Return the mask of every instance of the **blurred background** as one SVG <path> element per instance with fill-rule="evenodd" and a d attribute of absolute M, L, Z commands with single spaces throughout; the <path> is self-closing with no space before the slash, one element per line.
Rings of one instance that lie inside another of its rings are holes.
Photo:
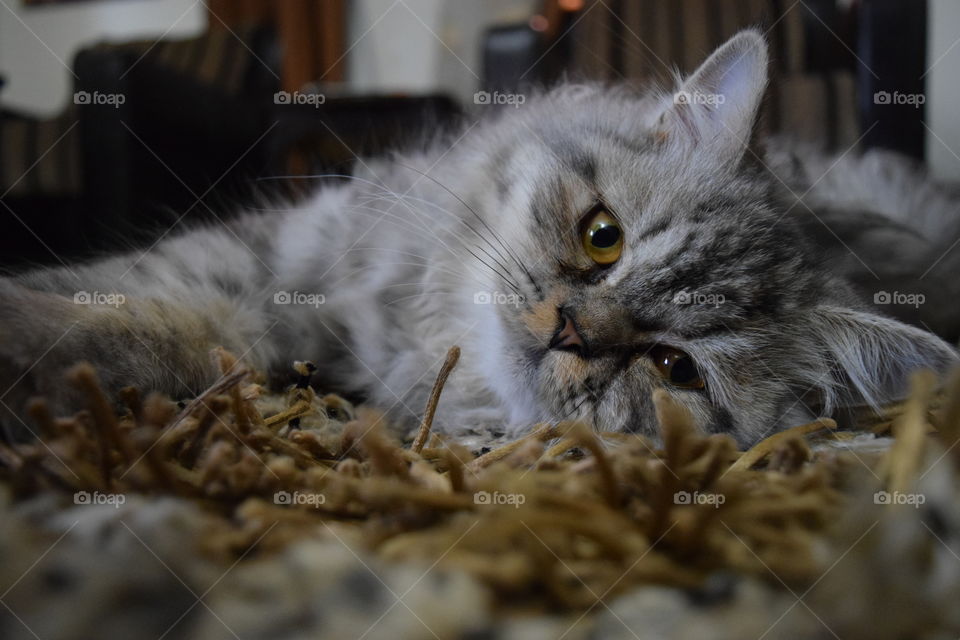
<path fill-rule="evenodd" d="M 566 77 L 638 83 L 669 81 L 673 70 L 692 71 L 716 45 L 744 26 L 758 26 L 772 43 L 772 82 L 763 118 L 764 129 L 840 151 L 881 147 L 899 151 L 925 163 L 942 182 L 960 182 L 960 2 L 951 0 L 399 0 L 0 0 L 0 266 L 61 262 L 115 247 L 150 243 L 181 221 L 216 221 L 269 195 L 296 198 L 307 182 L 269 177 L 348 172 L 355 155 L 375 155 L 496 108 L 516 108 L 503 99 Z"/>

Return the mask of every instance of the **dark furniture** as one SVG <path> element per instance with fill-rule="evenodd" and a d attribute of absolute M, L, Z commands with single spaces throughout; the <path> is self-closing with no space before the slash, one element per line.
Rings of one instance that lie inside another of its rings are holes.
<path fill-rule="evenodd" d="M 684 73 L 692 72 L 714 49 L 740 29 L 754 26 L 766 35 L 771 51 L 771 81 L 761 122 L 769 133 L 781 133 L 829 148 L 845 150 L 858 141 L 863 148 L 881 147 L 899 151 L 922 161 L 924 153 L 923 105 L 885 103 L 885 95 L 923 96 L 927 13 L 925 0 L 861 0 L 846 4 L 831 0 L 647 0 L 586 0 L 575 18 L 559 13 L 549 23 L 554 26 L 538 33 L 534 23 L 499 27 L 489 32 L 484 53 L 486 89 L 515 92 L 552 81 L 563 67 L 571 78 L 636 84 L 671 83 L 674 64 Z M 546 1 L 544 12 L 550 11 L 558 3 Z"/>
<path fill-rule="evenodd" d="M 407 96 L 325 97 L 323 104 L 295 104 L 275 98 L 279 89 L 279 50 L 271 28 L 257 28 L 238 34 L 243 42 L 223 30 L 188 41 L 95 46 L 80 52 L 73 61 L 78 95 L 101 96 L 100 101 L 80 99 L 52 123 L 31 123 L 36 131 L 47 125 L 71 130 L 42 163 L 73 167 L 74 179 L 69 190 L 40 185 L 25 190 L 26 181 L 0 201 L 0 266 L 7 267 L 32 262 L 53 263 L 135 243 L 148 246 L 182 215 L 187 223 L 216 218 L 225 219 L 263 194 L 295 196 L 305 182 L 259 181 L 262 177 L 299 173 L 348 172 L 355 155 L 375 155 L 455 119 L 459 112 L 454 102 L 442 96 Z M 47 149 L 35 140 L 51 136 L 27 135 L 33 142 L 23 145 L 24 167 Z M 0 119 L 0 143 L 5 130 L 26 116 L 8 113 Z M 105 105 L 103 96 L 123 96 Z"/>

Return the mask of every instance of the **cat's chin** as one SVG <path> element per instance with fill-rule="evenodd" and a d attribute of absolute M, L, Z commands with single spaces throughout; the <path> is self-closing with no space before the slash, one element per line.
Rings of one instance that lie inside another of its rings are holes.
<path fill-rule="evenodd" d="M 591 371 L 591 364 L 573 352 L 549 350 L 543 354 L 538 367 L 538 387 L 537 394 L 553 421 L 571 420 L 593 422 L 593 414 L 597 393 L 589 387 L 589 383 L 597 374 Z"/>

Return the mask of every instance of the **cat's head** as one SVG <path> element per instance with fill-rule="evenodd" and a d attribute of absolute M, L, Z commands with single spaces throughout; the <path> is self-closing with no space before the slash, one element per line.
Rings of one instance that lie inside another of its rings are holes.
<path fill-rule="evenodd" d="M 562 86 L 512 110 L 484 132 L 488 166 L 497 179 L 480 199 L 481 212 L 504 249 L 498 258 L 503 291 L 521 294 L 523 303 L 498 305 L 500 341 L 512 385 L 536 396 L 541 419 L 590 419 L 601 429 L 649 431 L 654 423 L 651 392 L 661 387 L 691 410 L 705 430 L 731 433 L 746 443 L 774 429 L 848 405 L 885 402 L 903 391 L 910 372 L 922 367 L 941 368 L 955 357 L 952 348 L 931 334 L 863 310 L 852 290 L 824 269 L 778 198 L 778 188 L 751 141 L 767 79 L 767 49 L 761 35 L 746 30 L 727 42 L 673 92 L 637 93 L 629 89 L 576 85 Z"/>

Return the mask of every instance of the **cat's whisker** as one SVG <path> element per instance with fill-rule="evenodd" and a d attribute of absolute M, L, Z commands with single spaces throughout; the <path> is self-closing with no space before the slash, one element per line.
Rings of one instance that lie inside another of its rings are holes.
<path fill-rule="evenodd" d="M 394 249 L 385 248 L 383 247 L 355 247 L 347 250 L 345 253 L 359 252 L 364 251 L 382 251 L 418 258 L 426 261 L 423 266 L 429 266 L 430 257 L 420 254 Z M 465 271 L 455 271 L 448 269 L 445 272 L 454 273 L 463 277 L 470 278 L 473 276 Z M 394 285 L 386 285 L 386 287 L 392 286 Z"/>
<path fill-rule="evenodd" d="M 402 199 L 415 201 L 431 207 L 440 212 L 445 214 L 466 227 L 479 238 L 484 241 L 497 253 L 501 260 L 507 260 L 496 246 L 492 243 L 490 239 L 480 232 L 474 227 L 455 214 L 439 204 L 425 199 L 406 194 Z M 509 268 L 491 255 L 485 250 L 482 251 L 509 273 Z"/>
<path fill-rule="evenodd" d="M 371 216 L 375 215 L 382 218 L 388 218 L 396 224 L 412 232 L 420 234 L 425 230 L 421 227 L 415 226 L 406 219 L 394 213 L 373 207 L 365 206 L 362 204 L 353 204 L 349 208 Z M 428 235 L 428 239 L 436 239 L 433 235 Z"/>
<path fill-rule="evenodd" d="M 428 179 L 448 193 L 461 203 L 469 212 L 477 218 L 480 222 L 501 245 L 504 249 L 525 273 L 538 294 L 542 294 L 541 288 L 527 268 L 516 256 L 510 249 L 506 242 L 496 233 L 482 217 L 459 196 L 445 185 L 428 174 L 408 165 L 398 162 L 397 164 L 417 173 Z"/>
<path fill-rule="evenodd" d="M 402 297 L 392 300 L 384 305 L 386 306 L 390 306 L 399 302 L 406 300 L 423 297 L 434 295 L 462 295 L 462 292 L 454 291 L 426 291 Z"/>
<path fill-rule="evenodd" d="M 485 254 L 496 264 L 503 270 L 499 271 L 484 260 L 471 250 L 465 238 L 450 228 L 447 232 L 460 240 L 466 250 L 483 264 L 503 278 L 506 282 L 518 295 L 522 295 L 519 284 L 509 273 L 509 269 L 487 251 L 481 247 L 477 246 L 477 249 Z M 417 215 L 412 207 L 404 201 L 406 197 L 394 194 L 396 201 L 402 203 L 412 214 Z M 458 218 L 454 217 L 456 220 L 464 224 L 482 239 L 487 240 L 468 225 Z M 438 236 L 435 236 L 437 240 L 446 246 Z M 440 209 L 452 216 L 454 215 L 441 208 Z M 431 231 L 425 227 L 425 231 Z"/>
<path fill-rule="evenodd" d="M 409 262 L 378 262 L 380 263 L 364 265 L 348 272 L 329 285 L 329 289 L 334 289 L 343 281 L 365 270 L 376 269 L 385 266 L 425 266 L 419 263 Z M 435 271 L 441 272 L 460 277 L 468 277 L 468 274 L 460 273 L 444 268 L 434 267 Z M 491 286 L 490 283 L 483 283 L 477 280 L 476 282 L 484 286 Z"/>
<path fill-rule="evenodd" d="M 418 258 L 427 259 L 426 257 L 417 254 L 404 251 L 398 251 L 386 249 L 382 249 L 378 247 L 356 247 L 345 252 L 348 253 L 367 250 L 376 251 L 388 251 L 399 254 L 412 256 Z M 476 274 L 472 274 L 465 271 L 458 271 L 451 269 L 436 269 L 436 270 L 470 280 L 476 280 Z M 399 286 L 397 285 L 384 285 L 384 289 L 393 286 Z M 398 264 L 396 263 L 382 262 L 377 264 Z M 335 282 L 339 283 L 344 278 L 341 278 Z M 423 285 L 422 281 L 417 284 Z M 415 263 L 404 263 L 407 264 L 417 264 Z M 477 284 L 481 284 L 478 280 Z M 375 265 L 368 265 L 372 267 Z M 423 266 L 429 266 L 425 264 Z"/>
<path fill-rule="evenodd" d="M 499 256 L 501 260 L 507 260 L 497 247 L 485 236 L 475 228 L 460 217 L 437 203 L 425 199 L 412 196 L 408 194 L 404 195 L 397 197 L 398 202 L 401 198 L 404 200 L 412 200 L 429 206 L 440 212 L 445 214 L 455 221 L 463 225 L 478 237 L 486 242 Z M 387 196 L 381 196 L 377 198 L 386 199 Z M 491 256 L 490 257 L 500 263 L 500 262 Z"/>
<path fill-rule="evenodd" d="M 568 412 L 559 420 L 556 422 L 563 422 L 569 420 L 573 416 L 577 414 L 582 406 L 591 398 L 592 393 L 588 389 L 587 392 L 584 396 L 584 398 L 580 401 Z"/>
<path fill-rule="evenodd" d="M 365 251 L 381 251 L 418 258 L 424 260 L 426 265 L 430 259 L 429 257 L 421 254 L 385 247 L 375 247 L 362 246 L 358 247 L 352 247 L 343 253 L 349 253 Z"/>
<path fill-rule="evenodd" d="M 483 218 L 458 195 L 441 182 L 432 176 L 414 167 L 400 162 L 396 162 L 401 166 L 416 173 L 421 176 L 428 179 L 448 193 L 467 209 L 483 225 L 486 230 L 490 232 L 491 236 L 498 241 L 503 249 L 516 261 L 519 266 L 523 267 L 522 263 L 513 255 L 506 243 L 489 225 Z M 500 254 L 499 249 L 491 247 Z M 501 258 L 506 259 L 501 253 Z"/>
<path fill-rule="evenodd" d="M 341 178 L 351 180 L 372 186 L 385 192 L 390 191 L 384 187 L 386 186 L 364 178 L 347 174 L 331 173 L 327 174 L 302 174 L 288 175 L 266 176 L 258 178 L 257 181 L 281 180 L 313 180 L 331 178 Z"/>
<path fill-rule="evenodd" d="M 522 295 L 519 285 L 514 278 L 509 275 L 509 270 L 486 251 L 483 252 L 504 271 L 499 271 L 484 260 L 471 251 L 467 242 L 464 238 L 452 230 L 446 231 L 460 240 L 466 250 L 485 266 L 504 280 L 507 285 L 511 287 L 517 295 Z M 411 229 L 406 220 L 398 216 L 387 211 L 359 205 L 352 205 L 352 209 L 372 213 L 378 213 L 388 217 L 396 219 L 403 222 L 403 226 Z M 435 234 L 429 233 L 427 237 L 435 239 L 443 245 L 449 250 L 450 248 L 444 243 Z M 416 232 L 420 233 L 421 229 L 413 228 Z M 482 251 L 484 250 L 480 247 L 476 247 Z M 423 230 L 430 231 L 424 228 Z"/>
<path fill-rule="evenodd" d="M 476 235 L 487 243 L 502 259 L 506 259 L 496 246 L 485 236 L 457 216 L 436 204 L 407 194 L 398 194 L 375 182 L 362 178 L 345 174 L 315 174 L 311 175 L 284 175 L 259 178 L 263 180 L 305 179 L 344 178 L 366 184 L 373 187 L 383 194 L 374 199 L 385 199 L 389 197 L 401 203 L 408 198 L 428 204 L 449 215 L 472 231 Z M 406 167 L 419 173 L 438 184 L 459 201 L 489 230 L 513 259 L 527 274 L 528 278 L 539 293 L 540 288 L 521 262 L 513 255 L 503 241 L 475 211 L 454 193 L 430 176 L 410 167 Z M 509 275 L 509 269 L 502 263 L 480 247 L 476 247 L 507 273 L 501 273 L 491 266 L 468 249 L 472 255 L 487 267 L 499 275 L 518 295 L 523 295 L 518 282 Z M 372 209 L 372 211 L 395 218 L 407 225 L 406 220 L 387 211 Z M 449 232 L 454 235 L 466 246 L 466 240 L 454 232 Z"/>
<path fill-rule="evenodd" d="M 366 265 L 357 268 L 345 274 L 330 284 L 329 288 L 334 289 L 343 281 L 363 271 L 370 269 L 377 269 L 383 266 L 398 266 L 402 265 L 417 266 L 422 266 L 417 263 L 409 262 L 381 262 L 376 264 Z M 496 288 L 495 284 L 479 280 L 477 276 L 464 273 L 458 273 L 449 269 L 444 269 L 436 267 L 433 270 L 464 278 L 471 280 L 480 287 L 488 288 Z"/>
<path fill-rule="evenodd" d="M 421 280 L 416 282 L 396 283 L 382 286 L 384 287 L 381 288 L 386 289 L 403 286 L 420 286 L 422 287 L 424 283 Z"/>

